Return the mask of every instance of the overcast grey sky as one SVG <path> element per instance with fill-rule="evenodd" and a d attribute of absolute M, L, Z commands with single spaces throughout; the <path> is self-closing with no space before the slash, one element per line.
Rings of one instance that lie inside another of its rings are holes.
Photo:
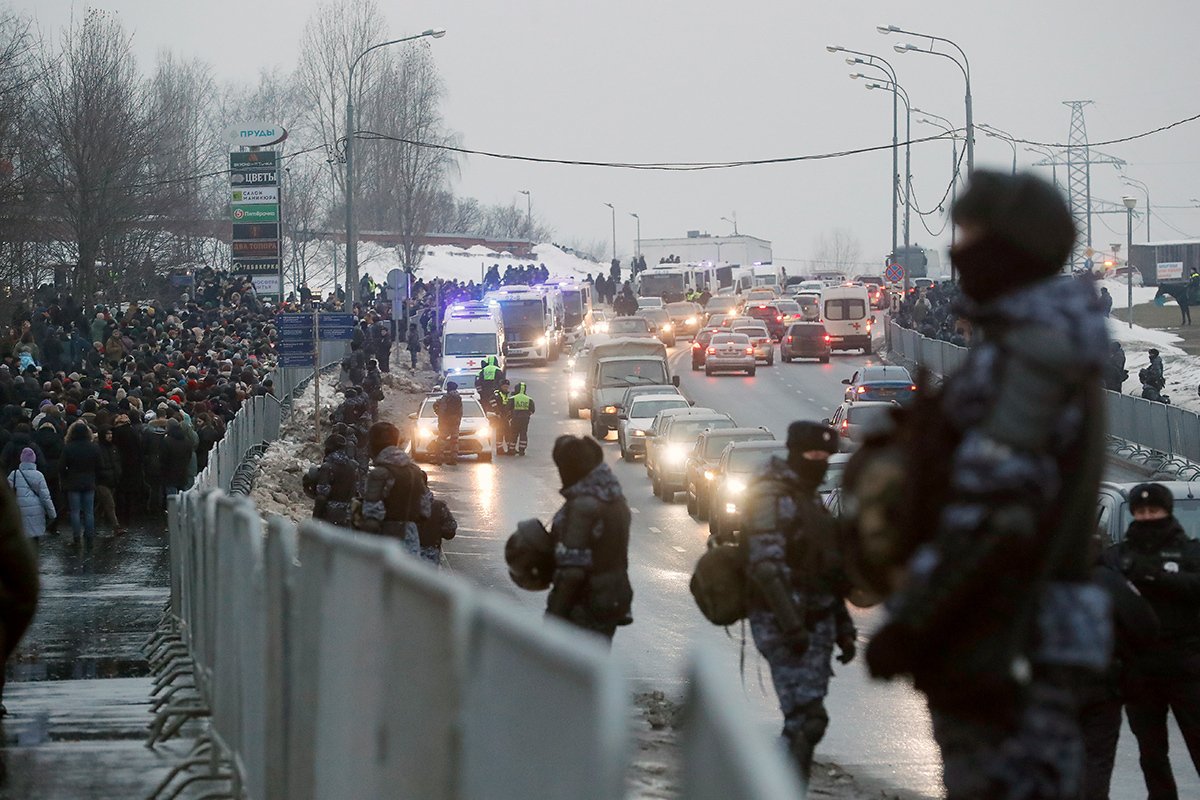
<path fill-rule="evenodd" d="M 448 88 L 446 117 L 468 148 L 533 155 L 613 161 L 707 161 L 787 156 L 887 144 L 891 134 L 891 98 L 847 78 L 851 68 L 824 47 L 833 43 L 886 56 L 895 66 L 915 105 L 963 123 L 962 77 L 949 60 L 891 50 L 904 37 L 877 34 L 875 24 L 890 23 L 955 39 L 971 58 L 976 118 L 1028 139 L 1066 141 L 1070 115 L 1062 100 L 1092 99 L 1086 120 L 1092 142 L 1129 135 L 1200 112 L 1195 36 L 1200 27 L 1200 5 L 1191 0 L 1092 0 L 1046 0 L 805 3 L 759 0 L 712 4 L 671 0 L 610 0 L 604 4 L 574 0 L 411 0 L 382 4 L 394 37 L 440 26 L 450 33 L 431 45 Z M 489 202 L 525 201 L 516 192 L 530 189 L 535 207 L 563 239 L 610 240 L 610 212 L 604 201 L 617 206 L 618 251 L 624 256 L 633 248 L 634 212 L 641 214 L 643 238 L 678 236 L 690 228 L 728 234 L 730 226 L 719 219 L 736 211 L 741 232 L 771 239 L 777 260 L 810 258 L 821 231 L 842 226 L 857 234 L 865 260 L 880 260 L 890 245 L 890 151 L 828 161 L 689 174 L 650 173 L 504 162 L 476 156 L 464 162 L 457 190 Z M 161 48 L 210 60 L 221 80 L 253 81 L 261 68 L 293 68 L 304 21 L 316 0 L 110 0 L 92 5 L 117 12 L 132 30 L 144 70 Z M 1154 240 L 1184 238 L 1169 226 L 1200 237 L 1200 209 L 1166 209 L 1200 196 L 1200 126 L 1199 122 L 1141 141 L 1102 148 L 1129 161 L 1128 173 L 1150 185 L 1155 208 Z M 949 183 L 949 143 L 913 147 L 914 188 L 922 210 L 933 205 Z M 87 6 L 61 0 L 15 0 L 50 34 Z M 1012 155 L 1007 143 L 978 135 L 976 165 L 1008 169 Z M 1110 166 L 1093 168 L 1093 195 L 1118 202 L 1127 192 Z M 1098 248 L 1125 239 L 1123 218 L 1097 217 L 1092 241 Z M 913 241 L 946 245 L 949 236 L 931 237 L 913 214 Z M 940 214 L 926 220 L 935 232 L 944 226 Z M 913 137 L 933 131 L 914 122 Z M 1019 163 L 1030 164 L 1035 155 L 1020 151 Z"/>

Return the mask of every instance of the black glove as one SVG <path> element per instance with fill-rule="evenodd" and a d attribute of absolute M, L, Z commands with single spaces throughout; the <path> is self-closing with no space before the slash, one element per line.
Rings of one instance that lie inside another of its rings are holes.
<path fill-rule="evenodd" d="M 893 622 L 885 625 L 873 635 L 868 645 L 866 655 L 868 669 L 873 678 L 890 679 L 898 675 L 911 671 L 916 654 L 916 638 L 911 629 L 900 623 Z"/>
<path fill-rule="evenodd" d="M 838 661 L 843 664 L 848 664 L 856 657 L 857 651 L 856 639 L 852 633 L 839 638 L 837 644 L 841 654 L 836 657 Z"/>

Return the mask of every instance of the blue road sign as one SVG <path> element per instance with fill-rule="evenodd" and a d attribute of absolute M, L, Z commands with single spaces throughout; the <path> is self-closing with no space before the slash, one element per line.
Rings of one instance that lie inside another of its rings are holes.
<path fill-rule="evenodd" d="M 356 321 L 352 313 L 321 313 L 320 318 L 320 329 L 319 333 L 321 341 L 348 341 L 352 339 L 356 325 Z"/>
<path fill-rule="evenodd" d="M 312 367 L 314 363 L 311 351 L 303 354 L 291 354 L 279 353 L 277 362 L 279 367 Z"/>
<path fill-rule="evenodd" d="M 887 266 L 885 273 L 885 277 L 889 282 L 896 283 L 902 281 L 904 277 L 904 268 L 899 264 L 893 262 Z"/>

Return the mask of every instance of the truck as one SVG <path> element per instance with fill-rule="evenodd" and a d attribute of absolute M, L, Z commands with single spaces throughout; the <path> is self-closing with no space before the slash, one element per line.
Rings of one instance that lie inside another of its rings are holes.
<path fill-rule="evenodd" d="M 468 378 L 473 379 L 483 365 L 484 359 L 490 356 L 496 356 L 500 367 L 504 368 L 506 361 L 504 328 L 498 304 L 477 302 L 454 304 L 449 308 L 442 327 L 442 374 L 446 379 L 460 381 Z"/>
<path fill-rule="evenodd" d="M 1200 271 L 1200 240 L 1190 240 L 1139 244 L 1135 243 L 1130 251 L 1130 262 L 1140 273 L 1143 286 L 1158 286 L 1163 284 L 1186 283 L 1194 272 Z"/>
<path fill-rule="evenodd" d="M 671 374 L 665 345 L 655 339 L 621 337 L 598 343 L 591 350 L 585 384 L 590 393 L 591 430 L 593 437 L 603 440 L 609 432 L 617 429 L 620 404 L 626 390 L 632 386 L 659 385 L 679 386 L 679 376 Z"/>
<path fill-rule="evenodd" d="M 558 349 L 553 313 L 547 302 L 547 294 L 538 288 L 525 286 L 506 286 L 485 295 L 484 301 L 498 304 L 503 325 L 505 340 L 504 349 L 507 360 L 526 360 L 541 365 L 557 359 Z"/>

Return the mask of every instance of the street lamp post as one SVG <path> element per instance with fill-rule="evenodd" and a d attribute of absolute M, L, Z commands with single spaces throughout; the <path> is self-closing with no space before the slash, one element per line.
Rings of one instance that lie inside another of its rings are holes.
<path fill-rule="evenodd" d="M 636 213 L 630 212 L 630 216 L 636 220 L 636 256 L 640 258 L 641 252 L 640 218 L 640 216 Z"/>
<path fill-rule="evenodd" d="M 904 217 L 904 246 L 907 259 L 910 246 L 911 220 L 911 120 L 912 109 L 911 103 L 906 91 L 895 82 L 875 79 L 879 82 L 866 84 L 867 90 L 880 89 L 889 89 L 903 100 L 906 110 L 905 178 L 904 187 L 905 202 Z M 904 269 L 904 290 L 906 294 L 909 290 L 911 278 L 909 270 Z M 870 77 L 860 74 L 851 75 L 853 79 Z"/>
<path fill-rule="evenodd" d="M 616 221 L 615 223 L 615 208 L 613 204 L 605 202 L 604 205 L 610 208 L 612 215 L 612 259 L 615 264 L 617 257 Z"/>
<path fill-rule="evenodd" d="M 1149 189 L 1145 183 L 1137 179 L 1132 178 L 1128 176 L 1122 176 L 1123 183 L 1141 189 L 1145 195 L 1146 205 L 1146 241 L 1151 242 L 1151 205 Z"/>
<path fill-rule="evenodd" d="M 354 223 L 354 191 L 353 146 L 356 126 L 354 112 L 354 72 L 362 58 L 372 51 L 383 47 L 424 38 L 442 38 L 447 32 L 442 29 L 430 29 L 418 34 L 379 43 L 367 48 L 356 57 L 350 66 L 347 83 L 346 114 L 345 172 L 346 212 L 346 286 L 347 307 L 351 309 L 356 298 L 358 286 L 357 235 Z"/>
<path fill-rule="evenodd" d="M 990 137 L 1000 139 L 1009 145 L 1012 151 L 1012 164 L 1011 171 L 1015 177 L 1017 170 L 1017 148 L 1014 140 L 1012 136 L 1001 130 L 992 126 L 980 123 L 978 127 L 984 130 L 985 134 Z"/>
<path fill-rule="evenodd" d="M 974 133 L 973 110 L 969 61 L 963 49 L 955 42 L 947 38 L 905 30 L 893 25 L 881 25 L 876 28 L 882 34 L 898 33 L 930 40 L 930 47 L 927 51 L 910 44 L 894 46 L 897 53 L 914 52 L 921 52 L 941 56 L 954 62 L 962 71 L 965 81 L 965 112 L 967 167 L 968 179 L 974 172 Z M 950 55 L 933 49 L 933 42 L 942 42 L 954 48 L 962 58 L 962 62 Z"/>
<path fill-rule="evenodd" d="M 892 255 L 894 259 L 898 244 L 898 196 L 899 192 L 898 133 L 898 90 L 893 90 L 893 137 L 892 141 L 893 161 L 889 191 L 892 204 Z M 876 55 L 848 49 L 844 47 L 831 45 L 826 47 L 827 51 L 834 53 L 843 52 L 856 57 L 845 59 L 851 65 L 859 64 L 874 67 L 887 73 L 888 77 L 893 83 L 897 82 L 896 72 L 890 62 Z"/>
<path fill-rule="evenodd" d="M 1133 284 L 1132 277 L 1134 266 L 1132 262 L 1132 245 L 1133 213 L 1138 200 L 1132 196 L 1123 196 L 1123 203 L 1127 210 L 1127 256 L 1126 260 L 1127 278 L 1127 292 L 1128 324 L 1131 329 L 1133 325 L 1132 307 L 1133 303 Z"/>
<path fill-rule="evenodd" d="M 527 201 L 527 226 L 526 235 L 527 239 L 532 239 L 531 204 L 531 192 L 528 190 L 520 190 L 519 193 L 525 196 Z"/>
<path fill-rule="evenodd" d="M 337 281 L 338 275 L 338 256 L 336 244 L 336 240 L 333 240 L 332 254 L 333 268 L 333 292 L 335 300 L 338 285 Z M 334 164 L 334 159 L 332 156 L 327 162 L 330 168 L 331 184 L 331 205 L 336 195 L 336 174 Z M 317 298 L 319 303 L 321 298 Z"/>
<path fill-rule="evenodd" d="M 738 232 L 736 216 L 736 212 L 733 212 L 732 219 L 722 216 L 721 219 L 723 221 L 730 222 L 733 228 L 733 235 L 735 236 L 739 235 Z"/>
<path fill-rule="evenodd" d="M 958 169 L 958 155 L 957 146 L 958 136 L 953 125 L 948 119 L 921 109 L 913 108 L 913 113 L 923 114 L 930 119 L 918 117 L 917 121 L 937 127 L 950 135 L 952 143 L 952 164 L 951 207 L 952 209 L 957 201 Z M 954 225 L 950 225 L 951 235 L 951 247 L 953 250 L 956 240 L 956 229 Z M 952 281 L 955 277 L 955 267 L 951 262 Z"/>

